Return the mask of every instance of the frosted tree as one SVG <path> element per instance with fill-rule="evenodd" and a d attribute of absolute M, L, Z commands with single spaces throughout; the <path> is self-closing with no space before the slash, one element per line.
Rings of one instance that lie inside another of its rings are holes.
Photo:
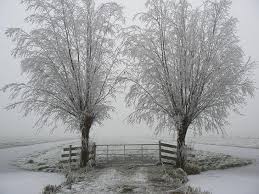
<path fill-rule="evenodd" d="M 12 55 L 21 59 L 22 72 L 26 75 L 26 83 L 12 83 L 2 89 L 10 91 L 10 98 L 16 101 L 7 107 L 8 109 L 19 108 L 23 111 L 25 115 L 32 113 L 37 115 L 39 119 L 36 124 L 37 127 L 42 127 L 49 124 L 55 128 L 58 122 L 62 122 L 71 130 L 77 130 L 81 131 L 82 145 L 80 166 L 86 166 L 89 159 L 89 152 L 88 148 L 89 140 L 89 133 L 92 125 L 100 123 L 105 119 L 110 117 L 108 113 L 114 109 L 109 103 L 115 96 L 118 81 L 118 77 L 122 68 L 123 62 L 120 57 L 122 48 L 118 39 L 118 35 L 124 20 L 122 13 L 122 8 L 117 4 L 112 2 L 101 4 L 97 6 L 93 0 L 23 0 L 22 3 L 25 4 L 30 15 L 24 20 L 31 24 L 32 29 L 28 32 L 20 28 L 11 28 L 6 31 L 6 35 L 12 39 L 16 44 L 12 52 Z"/>
<path fill-rule="evenodd" d="M 254 65 L 250 60 L 245 61 L 243 51 L 239 44 L 239 39 L 236 32 L 237 19 L 230 16 L 229 11 L 231 4 L 229 0 L 211 1 L 206 1 L 198 8 L 194 8 L 185 0 L 149 0 L 146 4 L 148 10 L 135 16 L 139 19 L 140 25 L 130 26 L 125 33 L 125 54 L 131 58 L 132 69 L 124 79 L 130 80 L 132 84 L 126 98 L 127 104 L 136 108 L 129 118 L 131 122 L 146 122 L 149 126 L 154 126 L 158 132 L 164 129 L 174 130 L 177 135 L 177 166 L 184 168 L 186 159 L 185 144 L 186 132 L 191 128 L 200 132 L 211 130 L 221 131 L 227 122 L 227 117 L 231 110 L 237 111 L 240 106 L 245 104 L 246 96 L 253 96 L 254 86 L 250 76 Z"/>

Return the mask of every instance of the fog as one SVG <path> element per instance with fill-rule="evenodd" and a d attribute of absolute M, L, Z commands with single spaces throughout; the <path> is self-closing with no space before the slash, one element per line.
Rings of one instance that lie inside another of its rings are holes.
<path fill-rule="evenodd" d="M 0 88 L 9 83 L 24 80 L 20 70 L 19 60 L 12 57 L 10 52 L 14 45 L 4 34 L 5 30 L 9 27 L 21 27 L 30 28 L 25 24 L 23 20 L 26 15 L 24 6 L 19 4 L 20 0 L 1 0 L 0 7 Z M 258 24 L 259 18 L 259 0 L 234 0 L 231 11 L 233 16 L 238 18 L 238 33 L 240 37 L 241 43 L 247 57 L 251 56 L 253 61 L 259 61 L 259 28 Z M 49 128 L 44 128 L 39 131 L 33 127 L 35 119 L 32 115 L 28 117 L 24 118 L 18 110 L 8 111 L 3 109 L 9 102 L 7 93 L 0 93 L 0 137 L 39 137 L 56 136 L 54 137 L 74 136 L 74 134 L 64 133 L 65 126 L 61 126 L 52 133 Z M 144 136 L 149 137 L 154 136 L 154 130 L 143 124 L 133 126 L 127 123 L 127 117 L 132 109 L 125 107 L 124 98 L 124 94 L 119 94 L 115 103 L 116 112 L 112 113 L 112 119 L 104 121 L 102 126 L 94 126 L 92 136 L 97 137 L 132 136 Z M 231 114 L 229 118 L 230 125 L 226 127 L 226 133 L 230 136 L 255 137 L 259 137 L 258 123 L 259 107 L 258 89 L 254 97 L 249 99 L 247 105 L 240 110 L 244 115 Z M 145 0 L 115 0 L 125 7 L 125 15 L 129 21 L 135 13 L 142 11 L 145 7 Z M 259 70 L 257 69 L 254 76 L 257 89 L 259 86 Z M 196 5 L 200 4 L 199 0 L 190 1 Z"/>

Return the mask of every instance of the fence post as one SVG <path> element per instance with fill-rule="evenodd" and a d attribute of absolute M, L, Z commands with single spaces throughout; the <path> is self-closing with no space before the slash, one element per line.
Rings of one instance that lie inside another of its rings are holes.
<path fill-rule="evenodd" d="M 142 161 L 142 163 L 144 159 L 143 150 L 143 145 L 141 145 L 141 149 Z"/>
<path fill-rule="evenodd" d="M 124 160 L 126 160 L 126 155 L 125 157 L 126 153 L 125 144 L 124 146 Z"/>
<path fill-rule="evenodd" d="M 95 165 L 96 163 L 96 145 L 94 141 L 93 146 L 93 159 Z"/>
<path fill-rule="evenodd" d="M 107 145 L 107 154 L 106 159 L 108 164 L 108 149 L 109 145 Z"/>
<path fill-rule="evenodd" d="M 71 157 L 72 153 L 72 145 L 69 145 L 69 166 L 71 170 L 71 159 L 72 155 Z"/>
<path fill-rule="evenodd" d="M 161 157 L 161 140 L 159 140 L 159 163 L 162 164 Z"/>

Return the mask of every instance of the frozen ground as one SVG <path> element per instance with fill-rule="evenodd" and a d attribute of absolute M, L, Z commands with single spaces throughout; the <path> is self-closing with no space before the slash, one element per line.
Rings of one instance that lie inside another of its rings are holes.
<path fill-rule="evenodd" d="M 64 144 L 64 142 L 53 142 L 51 143 L 46 143 L 34 145 L 9 148 L 4 149 L 0 149 L 0 194 L 39 194 L 44 186 L 48 184 L 59 184 L 65 180 L 64 176 L 59 174 L 53 173 L 35 172 L 22 170 L 10 164 L 20 157 L 22 157 L 32 153 L 32 152 L 39 151 L 48 150 L 61 144 Z"/>
<path fill-rule="evenodd" d="M 59 143 L 58 145 L 54 146 L 53 146 L 49 149 L 44 149 L 37 151 L 33 152 L 22 157 L 17 158 L 17 160 L 12 164 L 22 169 L 35 171 L 52 172 L 59 172 L 59 169 L 57 169 L 58 164 L 61 159 L 62 149 L 68 145 L 67 143 Z"/>
<path fill-rule="evenodd" d="M 255 137 L 246 137 L 248 138 L 240 137 L 235 137 L 227 136 L 223 137 L 219 136 L 197 136 L 195 137 L 189 137 L 187 138 L 187 142 L 191 144 L 198 144 L 211 145 L 228 146 L 235 147 L 248 148 L 252 148 L 259 149 L 259 138 Z"/>
<path fill-rule="evenodd" d="M 259 149 L 259 137 L 238 137 L 226 136 L 218 135 L 198 136 L 188 135 L 187 138 L 187 144 L 197 144 L 216 145 L 229 146 L 238 147 L 242 147 L 255 148 Z M 120 136 L 116 137 L 112 136 L 98 137 L 99 136 L 94 137 L 94 141 L 98 144 L 108 144 L 115 143 L 115 142 L 119 144 L 122 143 L 158 143 L 159 139 L 168 142 L 174 142 L 176 143 L 174 135 L 165 133 L 165 135 L 154 136 L 156 135 L 142 137 L 140 136 Z"/>
<path fill-rule="evenodd" d="M 49 184 L 59 184 L 64 181 L 64 177 L 62 175 L 45 173 L 41 172 L 36 172 L 22 171 L 18 170 L 20 171 L 14 171 L 6 173 L 0 173 L 0 194 L 41 194 L 43 187 Z"/>
<path fill-rule="evenodd" d="M 152 193 L 156 194 L 161 193 L 171 193 L 171 191 L 183 186 L 182 183 L 185 183 L 187 180 L 187 174 L 181 169 L 165 168 L 161 166 L 138 164 L 140 165 L 134 165 L 124 164 L 124 165 L 101 168 L 96 168 L 92 169 L 86 173 L 81 171 L 76 171 L 69 174 L 67 182 L 62 188 L 59 194 L 91 194 L 122 193 L 137 193 L 148 194 Z"/>
<path fill-rule="evenodd" d="M 52 142 L 63 141 L 68 141 L 76 139 L 74 138 L 62 138 L 62 139 L 54 137 L 49 137 L 45 138 L 41 137 L 21 137 L 17 138 L 11 137 L 7 137 L 1 136 L 0 139 L 0 149 L 9 148 L 20 146 L 25 146 L 39 144 Z"/>
<path fill-rule="evenodd" d="M 96 159 L 97 165 L 106 166 L 114 165 L 135 164 L 155 164 L 159 162 L 159 156 L 158 149 L 157 145 L 152 146 L 147 148 L 153 150 L 143 150 L 143 157 L 140 151 L 136 149 L 140 146 L 128 146 L 127 148 L 125 158 L 123 154 L 123 149 L 110 146 L 109 150 L 109 159 L 107 164 L 106 149 L 97 146 L 97 155 Z M 68 168 L 69 168 L 68 164 L 62 162 L 61 154 L 64 153 L 63 150 L 64 147 L 68 147 L 68 144 L 61 144 L 46 150 L 40 150 L 19 158 L 15 161 L 14 165 L 24 169 L 36 171 L 51 172 L 61 172 Z M 197 166 L 201 171 L 205 171 L 219 169 L 224 169 L 234 167 L 244 166 L 252 163 L 251 160 L 242 159 L 228 155 L 206 151 L 194 150 L 190 153 L 196 156 L 189 158 L 191 165 Z M 70 144 L 78 146 L 79 141 L 75 141 Z M 120 155 L 113 155 L 111 154 L 122 154 Z M 133 155 L 137 153 L 140 155 Z"/>
<path fill-rule="evenodd" d="M 39 193 L 43 187 L 48 184 L 58 184 L 65 180 L 63 176 L 53 173 L 34 172 L 21 170 L 14 166 L 10 165 L 10 163 L 19 158 L 20 163 L 30 159 L 30 157 L 38 156 L 35 161 L 38 165 L 43 158 L 50 158 L 44 162 L 49 163 L 55 160 L 51 156 L 60 156 L 60 149 L 53 149 L 63 145 L 61 141 L 56 143 L 50 143 L 19 147 L 4 149 L 0 149 L 0 153 L 1 157 L 0 162 L 0 194 L 35 194 Z M 245 167 L 211 171 L 205 172 L 199 175 L 190 176 L 190 184 L 194 186 L 200 187 L 204 190 L 212 191 L 213 194 L 240 194 L 258 194 L 259 178 L 258 160 L 259 162 L 259 149 L 241 148 L 240 147 L 245 147 L 241 144 L 236 144 L 228 142 L 225 138 L 218 142 L 221 146 L 209 145 L 195 144 L 194 148 L 203 150 L 228 154 L 238 157 L 257 159 L 254 164 Z M 110 188 L 120 191 L 120 189 L 130 189 L 134 188 L 137 190 L 149 191 L 150 181 L 147 179 L 148 171 L 146 167 L 141 167 L 133 169 L 130 175 L 118 169 L 107 168 L 105 171 L 101 171 L 86 185 L 82 182 L 73 187 L 80 193 L 80 189 L 88 185 L 89 189 L 93 189 L 97 184 L 102 191 L 111 191 Z M 255 147 L 256 143 L 254 139 L 250 140 L 244 145 L 252 145 L 249 147 Z M 215 141 L 202 141 L 202 143 L 208 144 L 213 144 L 218 141 L 214 140 Z M 232 147 L 222 146 L 222 145 L 229 144 L 239 147 Z M 128 181 L 133 179 L 135 180 L 134 184 L 128 184 Z M 111 186 L 106 184 L 107 180 L 112 181 Z M 128 139 L 128 143 L 137 143 L 135 142 Z M 138 142 L 143 144 L 143 139 L 139 139 Z M 152 141 L 146 139 L 147 144 Z M 38 166 L 36 165 L 34 170 L 38 170 Z M 31 165 L 26 167 L 31 170 Z M 69 190 L 63 192 L 72 193 Z M 134 185 L 141 185 L 135 188 L 135 186 Z M 49 152 L 45 151 L 47 150 L 52 150 Z M 157 142 L 155 139 L 153 142 Z"/>
<path fill-rule="evenodd" d="M 154 186 L 148 177 L 147 167 L 137 167 L 133 169 L 121 169 L 113 167 L 103 169 L 99 170 L 98 169 L 91 172 L 88 172 L 86 176 L 83 176 L 82 180 L 72 185 L 71 189 L 64 188 L 60 194 L 69 193 L 79 194 L 90 193 L 122 193 L 127 190 L 136 193 L 154 193 Z M 170 187 L 173 188 L 173 186 Z"/>
<path fill-rule="evenodd" d="M 118 166 L 111 163 L 107 166 L 102 163 L 101 168 L 97 168 L 89 172 L 76 173 L 67 179 L 69 184 L 62 185 L 62 193 L 72 194 L 95 193 L 119 193 L 123 190 L 131 190 L 135 193 L 159 193 L 174 189 L 176 188 L 176 186 L 162 178 L 161 172 L 155 165 L 144 166 L 140 159 L 140 165 L 132 165 L 132 161 L 124 160 L 123 157 L 116 159 L 117 163 L 121 158 L 123 165 Z M 60 162 L 59 162 L 62 151 L 62 147 L 69 145 L 67 143 L 63 145 L 61 144 L 54 146 L 50 149 L 37 151 L 24 157 L 19 157 L 17 165 L 26 169 L 45 171 L 49 172 L 52 171 L 59 171 Z M 203 167 L 203 170 L 223 168 L 228 168 L 232 166 L 241 166 L 250 162 L 248 161 L 233 157 L 227 155 L 201 151 L 195 151 L 194 154 L 196 155 L 195 159 L 196 163 Z M 156 161 L 152 160 L 151 164 L 158 162 L 158 157 Z M 65 167 L 63 172 L 70 168 Z M 70 143 L 74 145 L 74 142 Z M 155 174 L 157 177 L 153 177 Z"/>
<path fill-rule="evenodd" d="M 230 154 L 237 157 L 244 158 L 249 158 L 257 160 L 251 165 L 247 166 L 238 168 L 234 168 L 223 170 L 216 170 L 204 172 L 199 175 L 195 175 L 189 176 L 190 181 L 190 185 L 200 187 L 204 190 L 208 190 L 214 194 L 259 194 L 259 149 L 232 147 L 225 146 L 207 145 L 196 144 L 195 147 L 197 149 L 227 154 Z"/>

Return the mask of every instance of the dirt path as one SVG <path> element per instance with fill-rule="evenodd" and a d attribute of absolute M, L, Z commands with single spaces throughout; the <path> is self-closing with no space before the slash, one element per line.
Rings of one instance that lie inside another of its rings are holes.
<path fill-rule="evenodd" d="M 111 167 L 99 170 L 95 170 L 87 173 L 87 175 L 80 181 L 75 184 L 73 184 L 71 189 L 64 190 L 64 188 L 61 193 L 81 194 L 92 193 L 135 193 L 158 193 L 157 189 L 167 189 L 165 186 L 165 182 L 163 179 L 152 176 L 152 179 L 150 173 L 153 173 L 155 166 L 151 167 L 141 167 L 127 168 L 123 167 Z M 163 185 L 161 188 L 159 188 L 160 184 Z M 150 168 L 154 169 L 151 172 L 150 169 Z M 159 174 L 156 176 L 160 176 Z"/>
<path fill-rule="evenodd" d="M 170 190 L 173 190 L 179 187 L 183 183 L 179 183 L 176 179 L 173 180 L 166 175 L 164 170 L 161 166 L 151 165 L 145 165 L 124 165 L 111 167 L 107 167 L 100 169 L 97 168 L 86 173 L 81 173 L 80 175 L 82 176 L 80 181 L 77 180 L 76 183 L 72 184 L 71 189 L 63 190 L 59 193 L 66 194 L 79 194 L 96 193 L 100 194 L 105 193 L 137 193 L 148 194 L 157 193 L 161 194 L 166 193 Z M 79 173 L 75 177 L 79 177 Z"/>

